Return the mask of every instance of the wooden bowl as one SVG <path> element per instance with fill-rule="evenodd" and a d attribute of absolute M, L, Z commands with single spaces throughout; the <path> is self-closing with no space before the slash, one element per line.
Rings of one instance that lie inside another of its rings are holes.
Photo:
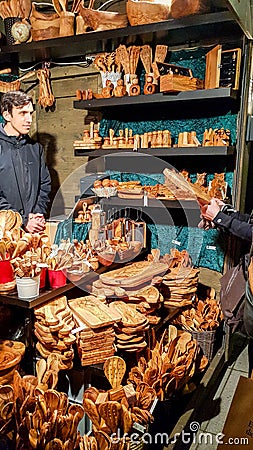
<path fill-rule="evenodd" d="M 12 369 L 18 365 L 20 361 L 22 356 L 21 353 L 18 352 L 16 353 L 12 351 L 6 350 L 2 350 L 0 353 L 0 376 L 1 374 L 1 373 L 6 371 L 7 370 Z"/>
<path fill-rule="evenodd" d="M 126 4 L 126 8 L 127 16 L 131 26 L 139 25 L 168 20 L 170 15 L 171 6 L 170 5 L 170 1 L 166 0 L 162 1 L 163 0 L 157 1 L 144 1 L 128 0 Z"/>
<path fill-rule="evenodd" d="M 20 353 L 22 358 L 24 356 L 26 347 L 25 348 L 25 344 L 19 341 L 7 340 L 0 340 L 0 356 L 3 350 L 4 351 L 11 352 L 16 354 Z"/>
<path fill-rule="evenodd" d="M 172 18 L 177 19 L 191 15 L 196 14 L 200 12 L 206 12 L 208 8 L 204 8 L 201 4 L 201 0 L 172 0 L 170 16 Z"/>
<path fill-rule="evenodd" d="M 46 14 L 36 10 L 34 3 L 32 3 L 32 9 L 30 17 L 31 26 L 31 30 L 32 40 L 36 41 L 48 39 L 55 38 L 59 37 L 60 25 L 60 18 L 58 14 L 54 12 L 55 13 L 48 13 Z"/>
<path fill-rule="evenodd" d="M 105 251 L 107 250 L 99 252 L 97 252 L 98 261 L 104 266 L 109 266 L 114 262 L 116 254 L 116 251 L 113 250 L 109 251 Z"/>
<path fill-rule="evenodd" d="M 128 19 L 131 25 L 136 25 L 145 24 L 162 21 L 170 19 L 177 19 L 202 12 L 207 12 L 207 7 L 203 8 L 201 4 L 201 0 L 158 0 L 152 1 L 144 0 L 128 0 L 126 4 L 126 8 Z"/>
<path fill-rule="evenodd" d="M 110 29 L 121 28 L 126 27 L 128 23 L 126 14 L 121 14 L 117 12 L 108 11 L 94 10 L 90 8 L 86 8 L 81 5 L 79 7 L 79 15 L 82 17 L 83 21 L 82 27 L 83 33 L 90 31 L 101 31 Z"/>

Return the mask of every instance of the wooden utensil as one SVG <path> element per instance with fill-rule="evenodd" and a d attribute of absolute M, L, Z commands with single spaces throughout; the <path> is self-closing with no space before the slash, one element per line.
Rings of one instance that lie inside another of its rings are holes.
<path fill-rule="evenodd" d="M 56 438 L 54 438 L 54 439 L 47 443 L 46 448 L 45 446 L 45 450 L 62 450 L 63 448 L 63 443 L 60 439 Z"/>
<path fill-rule="evenodd" d="M 60 396 L 59 401 L 58 407 L 59 413 L 60 411 L 62 415 L 65 415 L 67 411 L 68 407 L 68 397 L 66 393 L 62 392 L 60 392 L 59 395 Z"/>
<path fill-rule="evenodd" d="M 106 377 L 114 390 L 121 386 L 121 383 L 126 371 L 126 365 L 125 361 L 121 358 L 116 356 L 112 356 L 105 361 L 103 368 Z"/>
<path fill-rule="evenodd" d="M 47 407 L 49 410 L 52 415 L 54 411 L 58 409 L 60 396 L 58 392 L 52 389 L 48 389 L 44 394 L 44 397 L 46 401 Z"/>
<path fill-rule="evenodd" d="M 6 421 L 7 420 L 8 420 L 12 417 L 14 404 L 13 402 L 7 402 L 9 403 L 5 403 L 5 405 L 1 408 L 0 415 L 1 418 Z"/>
<path fill-rule="evenodd" d="M 20 6 L 22 13 L 22 17 L 28 19 L 30 17 L 31 9 L 31 0 L 19 0 Z"/>
<path fill-rule="evenodd" d="M 173 186 L 181 192 L 185 192 L 188 197 L 192 199 L 192 198 L 196 197 L 196 199 L 200 200 L 202 204 L 208 204 L 212 198 L 207 194 L 198 186 L 192 183 L 189 183 L 181 174 L 167 168 L 165 168 L 163 172 L 163 173 L 165 177 L 165 185 L 170 189 L 172 185 Z"/>
<path fill-rule="evenodd" d="M 8 402 L 13 401 L 13 387 L 10 385 L 2 385 L 4 386 L 0 386 L 0 401 Z"/>
<path fill-rule="evenodd" d="M 37 389 L 38 388 L 43 390 L 43 391 L 47 389 L 47 385 L 41 381 L 47 369 L 47 363 L 45 359 L 41 359 L 36 362 L 36 370 L 38 381 Z"/>
<path fill-rule="evenodd" d="M 1 70 L 0 71 L 0 75 L 5 74 L 7 74 L 11 73 L 11 68 L 6 68 Z"/>
<path fill-rule="evenodd" d="M 78 404 L 73 404 L 71 405 L 70 405 L 68 409 L 68 413 L 72 415 L 73 416 L 77 415 L 75 414 L 78 413 L 79 415 L 79 420 L 81 420 L 83 418 L 84 414 L 84 410 L 82 406 Z"/>
<path fill-rule="evenodd" d="M 37 430 L 32 428 L 31 430 L 30 428 L 29 435 L 29 442 L 31 446 L 33 449 L 37 449 L 38 439 L 38 432 Z"/>
<path fill-rule="evenodd" d="M 3 259 L 3 262 L 6 258 L 6 246 L 4 242 L 2 241 L 0 241 L 0 257 L 2 261 Z"/>

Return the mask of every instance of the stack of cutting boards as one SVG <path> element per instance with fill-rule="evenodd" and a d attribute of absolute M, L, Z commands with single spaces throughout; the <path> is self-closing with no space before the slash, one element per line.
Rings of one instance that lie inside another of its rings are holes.
<path fill-rule="evenodd" d="M 193 304 L 192 303 L 193 298 L 197 290 L 198 284 L 198 278 L 199 270 L 191 267 L 176 267 L 170 269 L 168 273 L 163 277 L 162 288 L 163 286 L 162 292 L 165 298 L 164 305 L 167 306 L 173 306 L 180 307 Z"/>
<path fill-rule="evenodd" d="M 110 306 L 120 312 L 122 318 L 115 328 L 116 332 L 116 346 L 119 351 L 134 352 L 140 351 L 144 349 L 147 345 L 145 338 L 145 333 L 149 328 L 149 324 L 148 320 L 144 315 L 137 311 L 135 305 L 127 304 L 122 301 L 116 301 Z"/>
<path fill-rule="evenodd" d="M 152 280 L 156 276 L 163 274 L 167 272 L 168 268 L 167 264 L 158 262 L 142 261 L 138 261 L 125 266 L 119 269 L 114 270 L 104 273 L 99 276 L 100 281 L 104 284 L 108 286 L 115 286 L 123 288 L 126 290 L 139 289 L 141 285 L 146 284 Z"/>
<path fill-rule="evenodd" d="M 34 333 L 38 340 L 36 347 L 38 351 L 42 356 L 43 358 L 47 358 L 52 353 L 56 353 L 60 355 L 60 360 L 59 369 L 68 369 L 72 368 L 73 364 L 74 351 L 72 347 L 76 340 L 75 336 L 71 332 L 75 325 L 72 313 L 68 305 L 66 296 L 60 296 L 42 306 L 35 308 L 34 311 L 35 316 Z"/>
<path fill-rule="evenodd" d="M 70 300 L 69 303 L 71 309 L 78 327 L 82 328 L 81 331 L 77 332 L 77 342 L 78 352 L 83 366 L 94 364 L 102 363 L 110 356 L 114 355 L 115 351 L 114 341 L 115 343 L 114 323 L 121 321 L 121 314 L 117 311 L 109 307 L 100 299 L 91 295 Z"/>
<path fill-rule="evenodd" d="M 114 355 L 115 351 L 115 334 L 113 326 L 107 326 L 96 329 L 88 328 L 90 327 L 85 326 L 85 328 L 81 331 L 76 334 L 77 342 L 78 353 L 81 361 L 81 365 L 84 366 L 95 364 L 102 363 L 109 357 Z"/>
<path fill-rule="evenodd" d="M 150 284 L 155 277 L 165 274 L 168 270 L 168 266 L 166 263 L 149 261 L 139 261 L 125 265 L 119 269 L 113 270 L 99 275 L 99 279 L 94 282 L 92 288 L 92 292 L 95 295 L 104 295 L 107 297 L 112 297 L 126 295 L 135 295 L 135 292 Z"/>
<path fill-rule="evenodd" d="M 134 305 L 136 309 L 144 315 L 145 315 L 148 320 L 149 324 L 153 324 L 154 325 L 158 324 L 161 318 L 158 312 L 164 300 L 163 295 L 159 292 L 158 288 L 152 285 L 149 285 L 137 291 L 129 298 L 135 299 Z M 136 305 L 136 299 L 140 301 Z"/>

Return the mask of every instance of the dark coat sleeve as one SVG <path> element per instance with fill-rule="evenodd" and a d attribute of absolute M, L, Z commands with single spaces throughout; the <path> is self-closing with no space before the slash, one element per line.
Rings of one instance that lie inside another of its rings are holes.
<path fill-rule="evenodd" d="M 49 172 L 47 167 L 45 163 L 44 156 L 43 148 L 40 145 L 40 184 L 38 196 L 36 203 L 33 208 L 33 213 L 39 213 L 46 214 L 49 203 L 49 196 L 51 189 L 51 180 Z"/>
<path fill-rule="evenodd" d="M 219 212 L 213 221 L 216 226 L 226 231 L 227 231 L 240 238 L 246 240 L 250 242 L 252 241 L 252 224 L 248 223 L 250 216 L 246 214 L 242 214 L 238 212 L 232 213 L 230 216 L 222 212 Z"/>
<path fill-rule="evenodd" d="M 0 187 L 0 210 L 6 210 L 10 209 L 15 210 L 6 199 L 4 196 L 2 189 Z"/>

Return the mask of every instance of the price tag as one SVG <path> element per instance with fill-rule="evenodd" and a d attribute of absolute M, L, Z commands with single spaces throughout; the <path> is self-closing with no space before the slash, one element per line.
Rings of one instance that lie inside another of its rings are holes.
<path fill-rule="evenodd" d="M 143 206 L 146 207 L 148 206 L 148 196 L 146 191 L 144 191 L 143 202 Z"/>
<path fill-rule="evenodd" d="M 217 251 L 215 250 L 217 250 L 216 246 L 208 245 L 207 244 L 206 249 L 211 250 Z"/>
<path fill-rule="evenodd" d="M 173 239 L 172 242 L 173 244 L 178 245 L 180 246 L 181 244 L 181 242 Z"/>
<path fill-rule="evenodd" d="M 149 411 L 150 411 L 151 414 L 153 414 L 153 412 L 157 404 L 158 400 L 158 398 L 156 397 L 153 402 Z"/>

